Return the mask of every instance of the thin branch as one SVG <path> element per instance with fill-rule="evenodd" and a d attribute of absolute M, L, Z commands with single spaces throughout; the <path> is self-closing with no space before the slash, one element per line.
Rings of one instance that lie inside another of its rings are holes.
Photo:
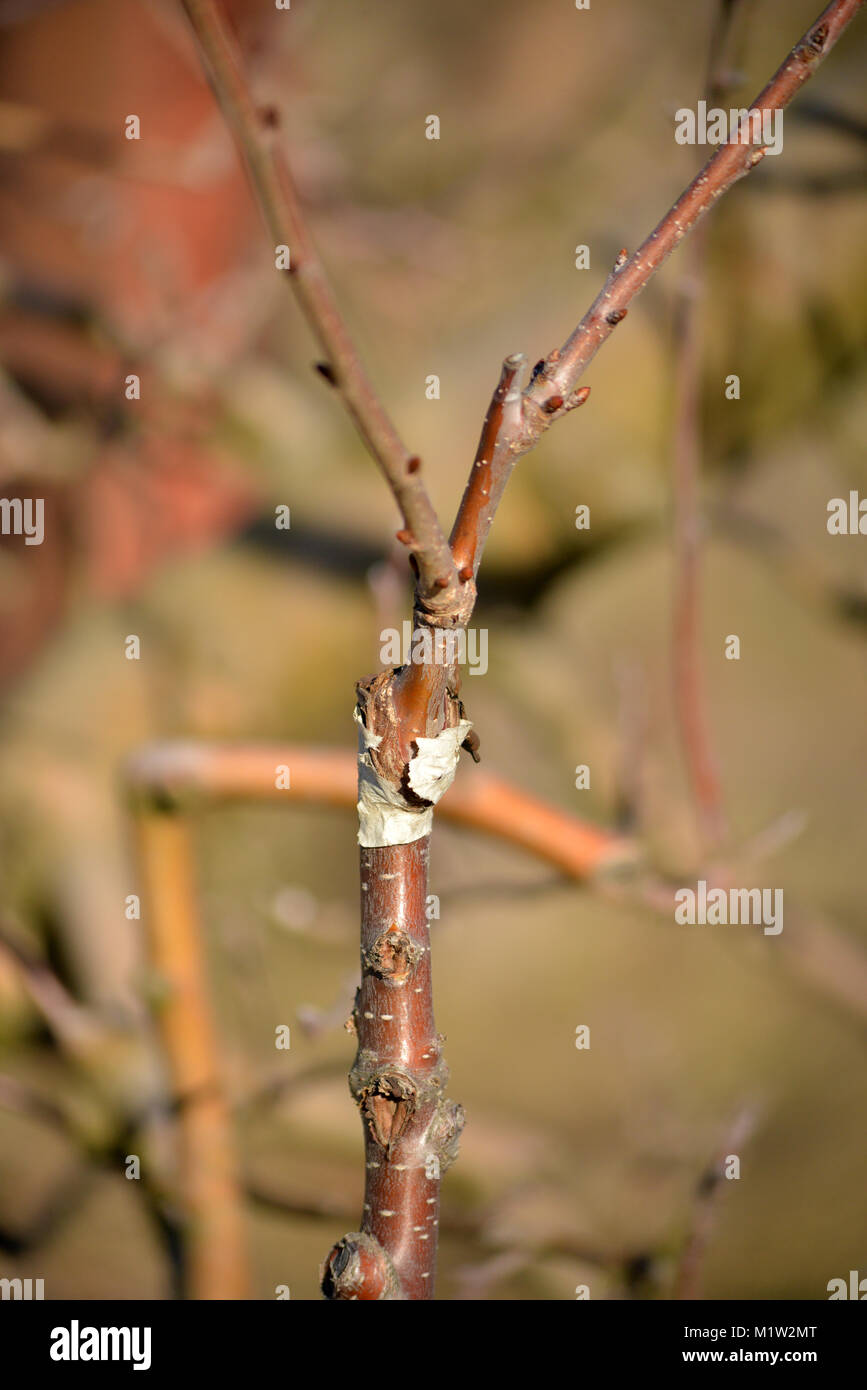
<path fill-rule="evenodd" d="M 508 475 L 503 466 L 502 454 L 513 431 L 521 424 L 521 392 L 516 383 L 525 360 L 524 355 L 519 353 L 506 358 L 503 363 L 500 379 L 486 415 L 472 470 L 450 539 L 451 548 L 461 578 L 465 581 L 476 576 L 483 546 Z"/>
<path fill-rule="evenodd" d="M 11 1075 L 0 1074 L 0 1108 L 44 1123 L 54 1128 L 66 1138 L 80 1142 L 80 1136 L 69 1114 L 51 1098 Z"/>
<path fill-rule="evenodd" d="M 675 574 L 673 604 L 672 671 L 675 710 L 691 792 L 706 849 L 717 843 L 726 831 L 720 781 L 710 737 L 706 695 L 700 653 L 701 579 L 699 484 L 701 469 L 701 425 L 700 421 L 703 308 L 708 242 L 708 223 L 698 227 L 688 247 L 688 258 L 683 270 L 675 374 L 675 419 L 673 445 Z M 710 104 L 724 101 L 732 84 L 734 28 L 745 0 L 718 0 L 710 47 L 705 95 Z"/>
<path fill-rule="evenodd" d="M 408 546 L 418 566 L 418 598 L 425 609 L 434 613 L 454 602 L 461 588 L 451 554 L 423 480 L 418 460 L 404 445 L 368 377 L 339 310 L 311 238 L 288 164 L 277 143 L 278 114 L 272 108 L 258 109 L 242 69 L 238 47 L 228 21 L 215 0 L 182 0 L 206 62 L 213 90 L 233 134 L 273 243 L 290 247 L 290 267 L 286 274 L 303 312 L 326 357 L 322 373 L 335 388 L 370 451 L 384 473 L 402 515 Z"/>
<path fill-rule="evenodd" d="M 237 1161 L 221 1073 L 216 1029 L 207 992 L 204 947 L 196 906 L 192 849 L 188 827 L 182 817 L 151 808 L 136 815 L 136 830 L 142 878 L 142 897 L 151 963 L 166 993 L 157 1010 L 157 1019 L 178 1110 L 181 1160 L 181 1186 L 187 1238 L 184 1264 L 188 1296 L 197 1299 L 243 1298 L 248 1294 L 248 1277 Z"/>
<path fill-rule="evenodd" d="M 639 663 L 622 661 L 618 671 L 619 699 L 618 705 L 619 751 L 617 778 L 617 796 L 614 818 L 619 834 L 640 837 L 646 823 L 646 769 L 649 726 L 647 693 L 645 675 Z"/>
<path fill-rule="evenodd" d="M 672 1297 L 676 1300 L 693 1300 L 700 1297 L 701 1279 L 704 1261 L 716 1221 L 726 1176 L 726 1163 L 732 1157 L 741 1158 L 741 1152 L 750 1140 L 758 1119 L 754 1105 L 744 1105 L 730 1123 L 715 1156 L 702 1173 L 697 1184 L 688 1230 L 680 1255 L 674 1281 Z"/>
<path fill-rule="evenodd" d="M 345 1067 L 342 1060 L 331 1058 L 313 1063 L 291 1074 L 277 1073 L 258 1082 L 247 1092 L 238 1098 L 233 1109 L 236 1119 L 252 1120 L 257 1112 L 282 1103 L 288 1098 L 324 1080 L 333 1080 L 339 1076 L 345 1077 Z"/>
<path fill-rule="evenodd" d="M 34 1253 L 60 1234 L 64 1225 L 80 1211 L 92 1188 L 94 1176 L 93 1168 L 76 1161 L 55 1183 L 40 1206 L 29 1218 L 25 1227 L 11 1227 L 0 1224 L 0 1251 L 17 1256 Z"/>
<path fill-rule="evenodd" d="M 730 141 L 718 148 L 678 200 L 632 256 L 621 250 L 598 296 L 563 346 L 551 352 L 537 367 L 523 396 L 520 427 L 514 424 L 516 412 L 510 412 L 495 440 L 482 438 L 487 452 L 495 456 L 492 490 L 499 499 L 515 461 L 534 447 L 552 423 L 581 403 L 576 386 L 593 357 L 626 316 L 631 303 L 682 240 L 728 189 L 752 170 L 765 157 L 764 147 Z M 825 58 L 865 0 L 833 0 L 799 41 L 748 110 L 770 112 L 784 109 Z M 462 537 L 487 535 L 493 510 L 480 490 L 467 487 L 453 534 Z M 474 570 L 479 569 L 480 545 L 471 558 Z"/>
<path fill-rule="evenodd" d="M 681 241 L 727 190 L 756 167 L 766 155 L 765 147 L 731 141 L 720 146 L 663 219 L 632 256 L 616 265 L 595 302 L 559 352 L 551 357 L 528 395 L 536 413 L 528 422 L 528 445 L 534 441 L 551 420 L 540 407 L 553 386 L 566 398 L 598 350 L 624 318 L 630 304 Z M 784 109 L 827 56 L 865 0 L 833 0 L 804 34 L 768 83 L 749 106 L 748 111 L 771 112 Z"/>
<path fill-rule="evenodd" d="M 108 1043 L 108 1031 L 97 1016 L 72 996 L 58 976 L 24 939 L 4 921 L 0 921 L 0 955 L 8 959 L 19 973 L 21 982 L 31 1002 L 63 1052 L 86 1067 Z"/>
<path fill-rule="evenodd" d="M 701 525 L 698 500 L 698 481 L 700 469 L 699 418 L 701 328 L 700 323 L 699 284 L 702 277 L 706 239 L 701 228 L 693 244 L 686 299 L 682 311 L 676 373 L 676 416 L 674 436 L 674 536 L 675 566 L 671 655 L 675 713 L 691 792 L 705 848 L 717 843 L 726 831 L 719 774 L 710 739 L 706 695 L 700 652 L 700 619 Z"/>
<path fill-rule="evenodd" d="M 95 1145 L 91 1126 L 81 1127 L 71 1111 L 69 1115 L 52 1101 L 12 1077 L 0 1074 L 0 1107 L 41 1121 L 54 1127 L 86 1155 L 88 1162 L 84 1168 L 75 1167 L 57 1188 L 25 1231 L 0 1229 L 0 1249 L 16 1253 L 37 1247 L 55 1235 L 65 1219 L 72 1215 L 86 1195 L 96 1167 L 116 1174 L 119 1160 L 131 1148 L 153 1143 L 155 1127 L 151 1122 L 148 1134 L 137 1132 L 131 1125 L 127 1113 L 114 1116 L 115 1127 L 107 1129 L 101 1143 Z M 172 1296 L 182 1297 L 184 1292 L 184 1253 L 187 1235 L 178 1222 L 178 1208 L 170 1188 L 162 1181 L 158 1162 L 147 1155 L 136 1187 L 147 1215 L 157 1231 L 169 1262 Z"/>

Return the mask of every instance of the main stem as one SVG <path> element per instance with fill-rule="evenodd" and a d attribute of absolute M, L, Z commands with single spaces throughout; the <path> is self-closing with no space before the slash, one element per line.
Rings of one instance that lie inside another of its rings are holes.
<path fill-rule="evenodd" d="M 359 1045 L 349 1086 L 360 1110 L 364 1129 L 366 1181 L 361 1231 L 344 1237 L 330 1252 L 323 1271 L 323 1290 L 330 1299 L 431 1299 L 434 1295 L 441 1176 L 455 1156 L 463 1118 L 462 1108 L 444 1097 L 448 1074 L 433 1016 L 429 924 L 426 914 L 428 879 L 429 836 L 409 844 L 361 849 L 361 983 L 352 1015 Z"/>

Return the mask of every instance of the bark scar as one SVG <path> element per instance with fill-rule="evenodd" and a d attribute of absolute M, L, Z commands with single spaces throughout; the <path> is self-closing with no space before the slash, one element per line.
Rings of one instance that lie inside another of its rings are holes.
<path fill-rule="evenodd" d="M 380 934 L 369 948 L 362 950 L 362 968 L 388 984 L 403 985 L 413 973 L 422 955 L 421 947 L 396 925 L 392 924 L 388 929 Z"/>
<path fill-rule="evenodd" d="M 396 1072 L 387 1072 L 377 1077 L 371 1086 L 362 1093 L 361 1100 L 362 1113 L 367 1121 L 371 1134 L 378 1144 L 390 1155 L 392 1149 L 406 1129 L 415 1113 L 417 1101 L 417 1088 L 411 1078 Z"/>

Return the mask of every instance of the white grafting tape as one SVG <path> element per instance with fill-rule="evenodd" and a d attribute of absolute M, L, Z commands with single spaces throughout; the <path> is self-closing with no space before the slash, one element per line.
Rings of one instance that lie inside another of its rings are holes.
<path fill-rule="evenodd" d="M 455 727 L 445 729 L 435 738 L 420 737 L 417 741 L 418 751 L 409 764 L 409 785 L 416 795 L 432 804 L 423 808 L 407 805 L 402 793 L 381 779 L 371 762 L 370 750 L 377 748 L 382 739 L 368 732 L 356 708 L 354 717 L 359 726 L 358 778 L 359 793 L 358 808 L 359 819 L 358 842 L 365 847 L 377 847 L 411 843 L 429 834 L 433 823 L 433 806 L 453 782 L 461 746 L 472 726 L 471 721 L 462 720 Z"/>

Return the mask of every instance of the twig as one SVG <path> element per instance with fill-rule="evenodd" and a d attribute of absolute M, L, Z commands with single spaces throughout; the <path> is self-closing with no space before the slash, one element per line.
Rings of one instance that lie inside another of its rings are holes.
<path fill-rule="evenodd" d="M 483 547 L 496 509 L 511 471 L 509 442 L 521 424 L 521 392 L 517 382 L 525 360 L 524 355 L 520 353 L 506 358 L 502 367 L 500 380 L 493 396 L 485 418 L 473 466 L 451 535 L 450 543 L 460 576 L 466 580 L 477 575 Z"/>
<path fill-rule="evenodd" d="M 108 1035 L 105 1027 L 95 1015 L 71 995 L 57 975 L 8 924 L 0 920 L 0 953 L 9 959 L 18 970 L 22 984 L 32 1004 L 64 1052 L 86 1067 L 107 1043 Z"/>
<path fill-rule="evenodd" d="M 698 498 L 701 457 L 700 397 L 701 392 L 702 304 L 708 246 L 708 224 L 702 223 L 691 240 L 682 278 L 683 295 L 679 316 L 675 383 L 674 472 L 674 517 L 675 563 L 672 663 L 674 705 L 691 791 L 705 848 L 718 843 L 725 831 L 719 775 L 710 740 L 707 706 L 700 652 L 700 544 L 701 524 Z M 719 0 L 711 41 L 705 94 L 710 104 L 723 99 L 731 84 L 732 59 L 729 51 L 736 19 L 744 0 Z"/>
<path fill-rule="evenodd" d="M 25 1226 L 16 1228 L 0 1225 L 0 1251 L 19 1256 L 36 1252 L 61 1232 L 63 1227 L 80 1209 L 90 1192 L 94 1176 L 93 1169 L 76 1161 L 66 1172 L 59 1177 L 38 1210 L 30 1217 Z"/>
<path fill-rule="evenodd" d="M 0 1073 L 0 1107 L 14 1113 L 25 1116 L 52 1126 L 67 1138 L 77 1140 L 79 1135 L 75 1125 L 65 1110 L 51 1099 L 13 1076 Z"/>
<path fill-rule="evenodd" d="M 192 855 L 188 828 L 182 817 L 151 809 L 136 816 L 136 829 L 143 884 L 142 899 L 151 962 L 165 992 L 156 1013 L 175 1098 L 182 1100 L 178 1117 L 181 1154 L 181 1182 L 187 1241 L 185 1260 L 186 1296 L 203 1300 L 247 1297 L 248 1290 L 247 1260 L 242 1225 L 240 1182 L 219 1063 L 219 1049 L 207 991 L 204 951 L 196 909 Z"/>
<path fill-rule="evenodd" d="M 257 108 L 242 70 L 237 45 L 226 18 L 214 0 L 182 0 L 205 58 L 214 92 L 236 141 L 264 219 L 275 245 L 287 245 L 291 253 L 287 276 L 303 312 L 326 357 L 323 373 L 334 387 L 387 480 L 402 515 L 408 545 L 418 567 L 418 597 L 424 608 L 434 612 L 450 605 L 461 589 L 450 550 L 425 487 L 418 459 L 404 445 L 371 384 L 335 302 L 333 294 L 308 231 L 289 167 L 276 142 L 275 127 L 279 122 L 276 110 Z"/>
<path fill-rule="evenodd" d="M 617 262 L 593 305 L 560 351 L 550 355 L 545 366 L 525 398 L 531 408 L 521 451 L 531 446 L 557 415 L 542 408 L 554 388 L 567 400 L 581 374 L 624 317 L 632 301 L 677 246 L 704 215 L 733 184 L 751 172 L 764 157 L 765 148 L 734 142 L 721 145 L 659 224 L 632 256 Z M 771 112 L 784 109 L 832 49 L 865 0 L 832 0 L 787 56 L 782 65 L 750 105 L 749 111 Z"/>
<path fill-rule="evenodd" d="M 757 1122 L 757 1115 L 754 1105 L 742 1107 L 730 1124 L 719 1148 L 712 1161 L 703 1172 L 697 1184 L 689 1228 L 681 1253 L 674 1281 L 672 1297 L 677 1300 L 693 1300 L 699 1298 L 703 1262 L 715 1223 L 726 1174 L 724 1165 L 731 1154 L 740 1158 L 740 1151 L 748 1143 Z"/>
<path fill-rule="evenodd" d="M 672 666 L 675 713 L 685 759 L 689 783 L 705 848 L 716 844 L 725 832 L 719 773 L 710 742 L 707 707 L 700 652 L 700 521 L 698 513 L 700 334 L 697 283 L 702 274 L 706 238 L 702 236 L 693 245 L 689 297 L 683 308 L 678 355 L 674 444 L 674 513 L 675 573 L 673 603 Z"/>
<path fill-rule="evenodd" d="M 149 1151 L 136 1186 L 146 1213 L 156 1229 L 169 1261 L 171 1288 L 174 1296 L 182 1297 L 185 1291 L 185 1235 L 178 1223 L 177 1205 L 159 1170 L 157 1125 L 152 1121 L 138 1132 L 127 1113 L 119 1113 L 110 1118 L 101 1143 L 95 1145 L 93 1133 L 52 1101 L 12 1077 L 0 1074 L 0 1107 L 35 1118 L 53 1126 L 85 1154 L 89 1163 L 83 1167 L 75 1166 L 58 1186 L 25 1231 L 0 1228 L 0 1249 L 16 1252 L 33 1249 L 55 1235 L 64 1221 L 71 1216 L 87 1195 L 95 1166 L 116 1173 L 118 1165 L 130 1150 Z"/>
<path fill-rule="evenodd" d="M 598 350 L 625 318 L 630 305 L 675 248 L 728 189 L 760 163 L 766 151 L 761 146 L 732 142 L 720 146 L 659 224 L 631 257 L 622 250 L 596 299 L 566 342 L 538 364 L 528 388 L 523 392 L 519 423 L 517 409 L 509 412 L 494 440 L 484 430 L 482 440 L 486 455 L 494 455 L 498 462 L 495 494 L 500 497 L 514 462 L 536 445 L 551 424 L 583 402 L 576 385 Z M 771 112 L 784 109 L 824 59 L 863 4 L 863 0 L 831 0 L 748 109 Z M 453 535 L 480 537 L 471 561 L 476 571 L 493 510 L 479 488 L 467 487 Z"/>
<path fill-rule="evenodd" d="M 621 835 L 640 836 L 645 824 L 646 799 L 645 794 L 648 723 L 647 696 L 645 674 L 638 663 L 622 661 L 618 671 L 619 701 L 618 705 L 619 749 L 616 808 L 613 819 Z"/>

